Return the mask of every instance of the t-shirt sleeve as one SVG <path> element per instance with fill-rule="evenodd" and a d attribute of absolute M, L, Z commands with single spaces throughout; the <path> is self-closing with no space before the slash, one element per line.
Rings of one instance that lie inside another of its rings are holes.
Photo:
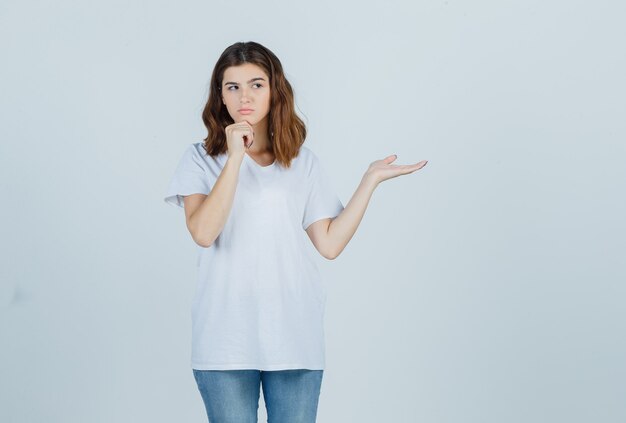
<path fill-rule="evenodd" d="M 316 221 L 326 218 L 333 218 L 339 215 L 343 211 L 344 207 L 334 190 L 326 174 L 317 157 L 314 157 L 308 177 L 308 195 L 306 200 L 302 222 L 303 229 L 306 230 L 308 226 Z"/>
<path fill-rule="evenodd" d="M 183 196 L 198 193 L 208 195 L 212 187 L 212 182 L 206 169 L 206 165 L 195 146 L 191 144 L 183 154 L 170 180 L 164 200 L 167 203 L 184 208 Z"/>

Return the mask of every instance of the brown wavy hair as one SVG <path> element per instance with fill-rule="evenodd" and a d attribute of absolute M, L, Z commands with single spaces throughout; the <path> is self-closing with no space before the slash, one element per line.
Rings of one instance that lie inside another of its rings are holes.
<path fill-rule="evenodd" d="M 227 146 L 225 128 L 234 122 L 221 100 L 221 87 L 225 70 L 230 67 L 250 63 L 254 64 L 262 68 L 269 77 L 270 95 L 270 109 L 268 117 L 268 125 L 270 148 L 275 156 L 276 162 L 286 167 L 290 167 L 291 160 L 297 156 L 306 137 L 307 131 L 304 122 L 296 115 L 293 89 L 284 74 L 281 62 L 275 54 L 260 44 L 252 41 L 235 43 L 225 49 L 216 63 L 211 77 L 208 100 L 202 113 L 202 119 L 208 131 L 208 135 L 204 140 L 204 148 L 208 154 L 213 156 L 227 152 Z"/>

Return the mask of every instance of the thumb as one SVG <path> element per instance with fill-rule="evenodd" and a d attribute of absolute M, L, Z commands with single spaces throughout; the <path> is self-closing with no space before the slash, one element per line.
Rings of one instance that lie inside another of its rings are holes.
<path fill-rule="evenodd" d="M 396 160 L 397 159 L 397 155 L 394 154 L 394 155 L 387 156 L 384 160 L 386 163 L 390 163 Z"/>

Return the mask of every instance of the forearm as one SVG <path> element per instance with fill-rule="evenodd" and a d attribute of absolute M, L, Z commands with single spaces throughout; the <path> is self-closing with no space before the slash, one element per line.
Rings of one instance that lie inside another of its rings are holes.
<path fill-rule="evenodd" d="M 226 162 L 225 165 L 211 190 L 200 206 L 194 212 L 190 218 L 190 230 L 195 241 L 201 245 L 210 246 L 222 231 L 226 221 L 231 211 L 235 193 L 238 182 L 240 166 L 243 157 L 229 157 Z"/>
<path fill-rule="evenodd" d="M 330 253 L 330 256 L 334 258 L 340 254 L 351 239 L 356 231 L 364 215 L 373 193 L 378 184 L 374 179 L 365 175 L 362 179 L 354 194 L 341 213 L 331 221 L 328 229 L 326 245 Z"/>

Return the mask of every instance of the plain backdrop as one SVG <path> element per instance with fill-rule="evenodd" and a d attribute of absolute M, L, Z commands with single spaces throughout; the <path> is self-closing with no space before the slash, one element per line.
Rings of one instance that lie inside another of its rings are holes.
<path fill-rule="evenodd" d="M 258 41 L 278 55 L 295 90 L 297 110 L 310 132 L 305 144 L 319 156 L 343 204 L 347 204 L 370 162 L 397 153 L 396 165 L 430 161 L 423 170 L 383 182 L 374 193 L 361 225 L 342 255 L 330 262 L 317 255 L 328 297 L 325 319 L 327 361 L 318 410 L 318 422 L 538 423 L 543 422 L 626 422 L 626 118 L 624 3 L 616 1 L 473 1 L 301 2 L 9 1 L 0 5 L 0 132 L 1 263 L 0 270 L 0 422 L 203 422 L 207 417 L 190 368 L 191 301 L 196 281 L 196 248 L 185 226 L 183 212 L 163 202 L 166 186 L 186 146 L 207 136 L 200 117 L 213 67 L 222 50 L 236 41 Z M 258 417 L 266 421 L 262 393 Z"/>

